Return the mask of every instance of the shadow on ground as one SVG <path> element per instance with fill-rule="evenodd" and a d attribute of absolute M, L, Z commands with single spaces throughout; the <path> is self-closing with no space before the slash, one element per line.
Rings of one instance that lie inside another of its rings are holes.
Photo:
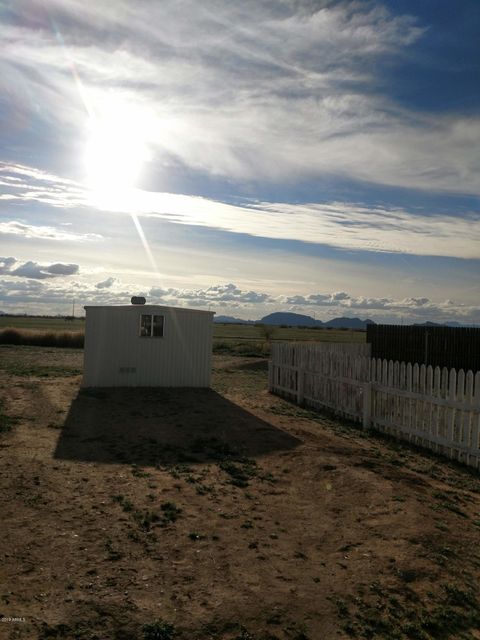
<path fill-rule="evenodd" d="M 275 451 L 295 448 L 301 441 L 248 412 L 210 389 L 172 389 L 125 388 L 121 389 L 82 389 L 72 403 L 53 456 L 58 459 L 133 464 L 144 466 L 184 463 L 201 463 L 236 456 L 256 457 Z"/>
<path fill-rule="evenodd" d="M 235 365 L 235 370 L 254 371 L 268 371 L 268 360 L 262 359 L 263 360 L 258 360 L 251 362 L 247 362 Z"/>

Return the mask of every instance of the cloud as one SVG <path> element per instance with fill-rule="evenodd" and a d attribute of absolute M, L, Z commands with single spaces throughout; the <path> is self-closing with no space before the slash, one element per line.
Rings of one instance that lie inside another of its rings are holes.
<path fill-rule="evenodd" d="M 12 257 L 0 257 L 0 274 L 5 274 L 10 272 L 12 266 L 16 263 L 16 259 Z"/>
<path fill-rule="evenodd" d="M 57 208 L 63 208 L 77 206 L 83 206 L 87 204 L 85 187 L 80 184 L 51 174 L 45 171 L 24 165 L 0 162 L 0 179 L 6 188 L 4 193 L 0 194 L 0 201 L 13 202 L 37 202 Z M 37 227 L 33 225 L 28 225 L 22 229 L 22 223 L 13 222 L 7 223 L 1 223 L 9 226 L 4 227 L 4 232 L 15 233 L 32 237 L 37 231 L 37 236 L 48 234 L 49 227 Z"/>
<path fill-rule="evenodd" d="M 19 264 L 15 258 L 0 258 L 0 274 L 25 278 L 42 280 L 62 276 L 67 276 L 77 274 L 79 270 L 79 265 L 73 264 L 56 263 L 48 265 L 41 265 L 36 262 L 30 261 Z"/>
<path fill-rule="evenodd" d="M 275 299 L 268 294 L 249 290 L 245 291 L 237 287 L 235 284 L 227 283 L 228 284 L 216 285 L 203 289 L 195 289 L 191 290 L 170 288 L 166 290 L 155 288 L 150 289 L 150 296 L 154 298 L 161 297 L 171 303 L 175 302 L 186 303 L 196 306 L 220 305 L 258 304 L 271 302 Z"/>
<path fill-rule="evenodd" d="M 94 286 L 98 289 L 104 289 L 109 288 L 116 282 L 116 278 L 112 277 L 110 277 L 105 280 L 98 283 Z"/>
<path fill-rule="evenodd" d="M 396 317 L 397 323 L 400 317 L 417 321 L 423 320 L 446 321 L 460 318 L 465 322 L 480 322 L 480 308 L 472 305 L 466 305 L 452 300 L 434 301 L 426 297 L 412 297 L 401 299 L 395 299 L 391 297 L 381 297 L 353 296 L 345 292 L 326 294 L 315 294 L 280 297 L 278 301 L 296 310 L 307 310 L 312 307 L 330 307 L 329 315 L 348 313 L 349 317 L 353 313 L 380 312 L 380 319 L 388 313 L 389 321 Z"/>
<path fill-rule="evenodd" d="M 412 211 L 400 208 L 388 208 L 344 202 L 292 204 L 260 202 L 245 206 L 236 206 L 193 197 L 139 192 L 135 206 L 148 217 L 156 217 L 175 222 L 282 240 L 291 240 L 328 245 L 342 249 L 438 256 L 446 256 L 476 259 L 480 257 L 480 214 L 474 212 L 461 216 Z"/>
<path fill-rule="evenodd" d="M 472 211 L 461 216 L 427 211 L 344 202 L 307 203 L 253 202 L 241 205 L 229 204 L 200 197 L 140 190 L 136 189 L 119 195 L 114 201 L 96 203 L 99 209 L 120 213 L 133 213 L 152 220 L 158 219 L 173 223 L 203 227 L 236 233 L 281 240 L 289 240 L 327 245 L 346 250 L 396 253 L 476 259 L 480 258 L 480 213 Z M 55 206 L 67 209 L 80 206 L 91 207 L 90 195 L 85 189 L 54 181 L 50 174 L 44 180 L 49 183 L 46 196 L 42 195 L 42 189 L 37 187 L 35 201 L 48 204 L 54 199 Z M 31 200 L 31 188 L 28 183 L 17 187 L 10 197 L 21 202 Z M 43 172 L 35 171 L 35 180 L 42 184 Z M 8 171 L 13 172 L 15 168 L 8 165 Z M 22 167 L 25 174 L 29 168 Z"/>
<path fill-rule="evenodd" d="M 77 273 L 79 269 L 79 265 L 75 264 L 70 264 L 56 263 L 49 266 L 43 267 L 46 272 L 54 276 L 61 275 L 72 275 Z"/>
<path fill-rule="evenodd" d="M 323 293 L 311 294 L 304 296 L 286 296 L 281 299 L 286 304 L 306 307 L 310 306 L 319 307 L 331 307 L 347 309 L 361 309 L 365 310 L 370 309 L 382 310 L 386 309 L 391 310 L 405 309 L 411 307 L 418 307 L 430 303 L 429 298 L 411 298 L 400 301 L 396 301 L 392 298 L 380 297 L 375 298 L 360 296 L 356 297 L 344 292 L 336 292 L 328 294 Z"/>
<path fill-rule="evenodd" d="M 30 239 L 51 240 L 65 242 L 77 242 L 97 240 L 102 239 L 101 235 L 95 233 L 79 234 L 66 231 L 65 230 L 49 226 L 41 226 L 28 224 L 18 221 L 0 222 L 0 234 L 8 234 L 20 236 Z"/>
<path fill-rule="evenodd" d="M 115 291 L 110 287 L 99 288 L 93 283 L 79 279 L 72 283 L 57 279 L 34 279 L 4 278 L 0 281 L 0 308 L 14 312 L 58 313 L 70 312 L 72 296 L 79 305 L 109 305 L 128 304 L 132 295 L 136 294 L 146 297 L 147 303 L 194 308 L 208 308 L 237 316 L 258 319 L 273 311 L 293 311 L 315 316 L 323 321 L 340 316 L 371 318 L 378 322 L 402 322 L 407 323 L 431 321 L 438 322 L 456 321 L 467 324 L 480 323 L 480 307 L 476 305 L 466 305 L 454 300 L 433 300 L 427 297 L 413 297 L 398 299 L 391 297 L 370 297 L 342 292 L 297 294 L 289 296 L 276 296 L 264 291 L 243 289 L 233 283 L 213 284 L 209 287 L 185 290 L 180 288 L 163 289 L 156 287 L 142 289 L 137 285 L 127 284 L 116 279 Z"/>
<path fill-rule="evenodd" d="M 161 298 L 165 295 L 167 295 L 169 291 L 158 287 L 150 288 L 149 295 L 152 297 L 156 299 Z"/>
<path fill-rule="evenodd" d="M 409 15 L 395 15 L 379 4 L 368 2 L 313 3 L 201 2 L 132 3 L 127 1 L 86 3 L 65 0 L 49 2 L 49 12 L 56 14 L 54 30 L 41 2 L 33 2 L 38 19 L 28 27 L 20 12 L 2 26 L 4 42 L 0 59 L 2 78 L 9 90 L 7 105 L 15 122 L 29 121 L 33 113 L 49 127 L 77 132 L 81 137 L 88 117 L 107 117 L 111 102 L 129 105 L 139 121 L 148 120 L 149 142 L 157 166 L 167 167 L 178 162 L 192 170 L 236 180 L 293 180 L 297 177 L 341 175 L 378 184 L 479 194 L 478 150 L 480 119 L 463 114 L 434 115 L 412 113 L 380 93 L 376 70 L 422 38 L 426 28 Z M 109 24 L 109 38 L 97 25 Z"/>

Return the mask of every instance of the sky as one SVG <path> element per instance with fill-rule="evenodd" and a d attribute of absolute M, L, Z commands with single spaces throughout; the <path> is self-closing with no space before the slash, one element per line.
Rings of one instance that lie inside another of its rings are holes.
<path fill-rule="evenodd" d="M 480 323 L 480 3 L 476 0 L 245 0 L 241 2 L 214 0 L 114 0 L 0 0 L 0 311 L 12 313 L 57 314 L 82 313 L 84 305 L 129 303 L 131 295 L 144 295 L 149 303 L 210 309 L 218 314 L 253 320 L 275 311 L 294 311 L 325 320 L 340 316 L 359 317 L 387 323 L 442 322 Z"/>

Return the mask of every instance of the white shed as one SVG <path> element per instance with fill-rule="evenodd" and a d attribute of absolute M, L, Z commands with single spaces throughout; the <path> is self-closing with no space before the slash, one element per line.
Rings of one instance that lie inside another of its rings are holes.
<path fill-rule="evenodd" d="M 211 374 L 213 319 L 214 312 L 156 305 L 133 304 L 114 306 L 86 306 L 84 364 L 83 387 L 157 386 L 162 387 L 210 387 Z"/>

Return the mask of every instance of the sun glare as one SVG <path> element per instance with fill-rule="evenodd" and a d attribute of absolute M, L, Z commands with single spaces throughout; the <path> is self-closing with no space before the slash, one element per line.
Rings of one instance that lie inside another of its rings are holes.
<path fill-rule="evenodd" d="M 115 108 L 98 117 L 92 118 L 90 122 L 84 158 L 87 183 L 92 199 L 108 207 L 113 205 L 125 194 L 132 191 L 136 186 L 140 177 L 143 166 L 148 158 L 148 135 L 146 122 L 141 113 L 126 109 Z"/>

